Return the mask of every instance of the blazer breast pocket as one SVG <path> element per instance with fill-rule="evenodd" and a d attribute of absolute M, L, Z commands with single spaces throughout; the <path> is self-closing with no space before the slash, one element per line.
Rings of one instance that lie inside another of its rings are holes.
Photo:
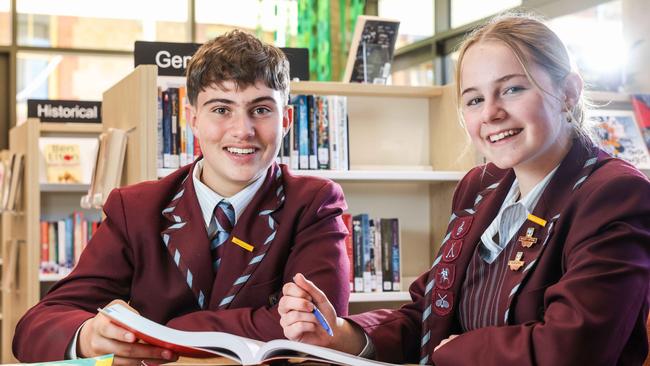
<path fill-rule="evenodd" d="M 254 307 L 271 306 L 275 304 L 281 295 L 282 283 L 282 275 L 279 275 L 270 280 L 263 280 L 260 282 L 255 282 L 249 283 L 240 291 L 242 291 L 236 298 L 238 307 Z"/>

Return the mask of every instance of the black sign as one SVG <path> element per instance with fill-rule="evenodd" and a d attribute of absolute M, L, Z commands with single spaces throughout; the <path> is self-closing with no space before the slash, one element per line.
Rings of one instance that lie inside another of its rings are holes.
<path fill-rule="evenodd" d="M 101 123 L 101 102 L 95 101 L 80 101 L 58 100 L 43 100 L 27 99 L 28 111 L 28 118 L 39 118 L 41 122 L 82 122 Z"/>
<path fill-rule="evenodd" d="M 158 66 L 158 75 L 163 76 L 185 76 L 185 70 L 189 61 L 201 44 L 193 43 L 153 42 L 140 41 L 136 41 L 134 49 L 134 67 L 143 64 L 153 64 Z M 290 64 L 290 75 L 291 79 L 297 78 L 301 80 L 309 80 L 308 48 L 280 48 L 286 54 Z"/>

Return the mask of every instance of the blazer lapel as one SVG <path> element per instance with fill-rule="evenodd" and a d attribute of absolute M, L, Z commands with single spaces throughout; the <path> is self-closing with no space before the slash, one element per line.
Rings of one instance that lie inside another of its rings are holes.
<path fill-rule="evenodd" d="M 273 213 L 281 207 L 285 197 L 281 169 L 275 164 L 269 168 L 264 182 L 253 199 L 241 215 L 233 229 L 230 238 L 226 241 L 221 264 L 213 285 L 213 293 L 210 299 L 210 308 L 228 308 L 235 297 L 247 282 L 263 259 L 272 244 L 278 225 Z"/>
<path fill-rule="evenodd" d="M 536 267 L 537 263 L 553 233 L 553 227 L 560 216 L 562 209 L 571 196 L 587 178 L 597 164 L 598 148 L 594 146 L 586 146 L 578 140 L 574 140 L 572 147 L 544 191 L 532 213 L 533 217 L 525 221 L 514 238 L 515 242 L 509 244 L 516 246 L 512 252 L 510 263 L 516 264 L 518 253 L 521 253 L 520 260 L 522 265 L 518 268 L 512 267 L 506 274 L 504 281 L 504 288 L 508 292 L 503 292 L 501 296 L 507 296 L 507 300 L 501 302 L 505 307 L 499 311 L 503 314 L 505 325 L 510 322 L 510 307 L 522 286 Z"/>
<path fill-rule="evenodd" d="M 164 229 L 161 233 L 162 241 L 183 280 L 196 298 L 199 308 L 206 309 L 207 301 L 210 297 L 214 274 L 211 265 L 211 257 L 206 229 L 192 180 L 194 165 L 181 184 L 179 189 L 162 213 L 167 222 Z"/>
<path fill-rule="evenodd" d="M 453 320 L 459 294 L 465 275 L 465 270 L 483 233 L 496 215 L 514 179 L 514 174 L 511 169 L 500 181 L 496 182 L 477 194 L 473 201 L 475 206 L 468 208 L 454 211 L 451 216 L 446 235 L 442 242 L 441 247 L 429 273 L 425 293 L 427 300 L 426 308 L 423 314 L 422 361 L 426 362 L 433 349 L 447 334 Z"/>

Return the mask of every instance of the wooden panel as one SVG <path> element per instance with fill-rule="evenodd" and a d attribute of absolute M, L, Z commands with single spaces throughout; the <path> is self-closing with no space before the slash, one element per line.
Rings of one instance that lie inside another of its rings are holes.
<path fill-rule="evenodd" d="M 103 95 L 102 113 L 104 129 L 112 127 L 129 131 L 124 168 L 123 167 L 122 186 L 146 180 L 156 179 L 157 93 L 156 81 L 157 77 L 157 67 L 153 65 L 140 65 L 133 72 L 106 91 Z"/>

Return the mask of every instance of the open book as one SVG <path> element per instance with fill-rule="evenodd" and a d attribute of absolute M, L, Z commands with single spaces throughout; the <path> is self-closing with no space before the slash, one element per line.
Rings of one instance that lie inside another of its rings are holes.
<path fill-rule="evenodd" d="M 118 303 L 99 310 L 115 323 L 133 332 L 139 339 L 150 344 L 170 349 L 182 356 L 199 357 L 211 357 L 220 356 L 225 357 L 243 365 L 255 365 L 276 360 L 307 361 L 322 361 L 330 364 L 364 366 L 387 365 L 391 364 L 370 360 L 322 347 L 281 339 L 263 342 L 222 332 L 192 332 L 176 330 L 151 321 L 131 311 Z"/>

